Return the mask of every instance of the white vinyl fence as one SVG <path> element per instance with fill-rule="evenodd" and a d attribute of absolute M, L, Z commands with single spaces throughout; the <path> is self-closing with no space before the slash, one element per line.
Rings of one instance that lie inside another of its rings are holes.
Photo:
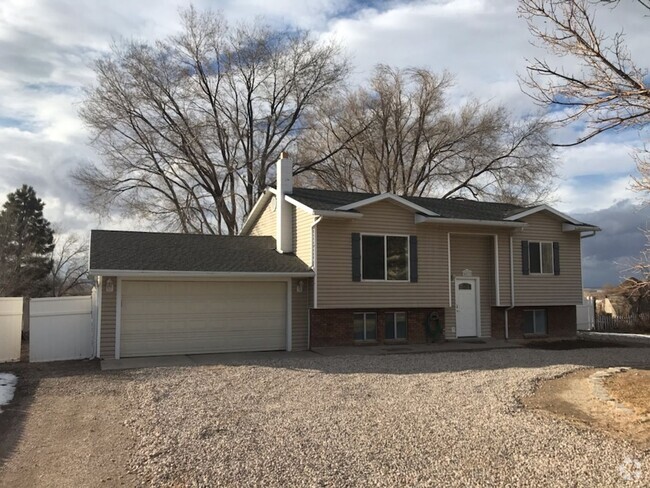
<path fill-rule="evenodd" d="M 593 330 L 595 326 L 594 307 L 594 297 L 588 297 L 583 299 L 583 305 L 576 305 L 577 330 L 582 331 L 586 331 Z"/>
<path fill-rule="evenodd" d="M 93 343 L 94 343 L 91 312 L 92 304 L 91 296 L 74 297 L 40 298 L 30 300 L 30 362 L 37 362 L 91 358 L 94 352 Z"/>
<path fill-rule="evenodd" d="M 15 361 L 20 360 L 21 348 L 22 316 L 23 314 L 23 298 L 0 298 L 0 362 Z"/>

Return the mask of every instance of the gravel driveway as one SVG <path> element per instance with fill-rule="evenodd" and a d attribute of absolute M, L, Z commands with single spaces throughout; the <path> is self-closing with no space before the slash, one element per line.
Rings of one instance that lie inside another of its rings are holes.
<path fill-rule="evenodd" d="M 517 349 L 476 352 L 378 356 L 312 357 L 253 360 L 215 366 L 100 372 L 95 362 L 44 365 L 4 365 L 19 376 L 17 397 L 0 416 L 0 486 L 19 488 L 86 486 L 447 486 L 556 486 L 561 487 L 650 486 L 650 455 L 624 442 L 521 407 L 520 399 L 532 392 L 538 380 L 557 376 L 579 368 L 620 365 L 650 366 L 650 349 L 626 348 L 555 351 Z"/>
<path fill-rule="evenodd" d="M 157 369 L 121 373 L 131 378 L 126 393 L 136 409 L 126 422 L 139 436 L 131 467 L 144 483 L 165 486 L 510 486 L 649 486 L 650 457 L 633 446 L 520 407 L 519 398 L 530 393 L 540 379 L 554 377 L 584 366 L 649 365 L 650 349 L 603 349 L 564 351 L 514 350 L 435 354 L 296 358 L 206 367 Z M 618 468 L 625 461 L 635 469 L 640 464 L 637 481 L 626 482 Z"/>

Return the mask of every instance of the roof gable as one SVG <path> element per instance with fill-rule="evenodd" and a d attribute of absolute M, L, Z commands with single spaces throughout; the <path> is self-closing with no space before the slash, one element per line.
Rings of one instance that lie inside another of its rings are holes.
<path fill-rule="evenodd" d="M 540 205 L 535 207 L 529 208 L 516 213 L 505 218 L 505 220 L 512 221 L 521 219 L 539 212 L 546 212 L 550 213 L 556 217 L 560 219 L 575 225 L 579 225 L 583 224 L 583 223 L 547 205 Z"/>
<path fill-rule="evenodd" d="M 541 205 L 534 207 L 524 207 L 508 203 L 483 202 L 461 198 L 444 199 L 425 197 L 402 197 L 389 193 L 380 194 L 301 188 L 294 188 L 291 194 L 286 196 L 287 200 L 295 206 L 315 215 L 338 217 L 362 217 L 362 207 L 380 201 L 390 201 L 412 210 L 423 216 L 442 220 L 446 219 L 458 221 L 479 222 L 516 222 L 525 217 L 541 211 L 546 211 L 572 225 L 579 227 L 573 230 L 585 230 L 581 228 L 599 229 L 596 226 L 585 224 L 546 205 Z M 263 211 L 265 203 L 261 207 L 255 206 L 242 230 L 243 235 L 249 230 L 257 217 L 254 213 Z M 260 200 L 270 198 L 276 189 L 268 189 Z"/>
<path fill-rule="evenodd" d="M 430 210 L 404 198 L 390 193 L 383 193 L 383 194 L 371 196 L 367 198 L 341 206 L 334 210 L 345 211 L 355 210 L 361 207 L 375 203 L 387 200 L 402 206 L 431 217 L 438 216 L 438 214 Z"/>

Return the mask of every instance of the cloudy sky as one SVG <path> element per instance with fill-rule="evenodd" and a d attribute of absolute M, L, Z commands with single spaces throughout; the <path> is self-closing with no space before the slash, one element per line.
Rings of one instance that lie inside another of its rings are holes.
<path fill-rule="evenodd" d="M 1 0 L 0 5 L 0 196 L 25 183 L 33 186 L 46 203 L 46 217 L 69 231 L 84 231 L 96 227 L 122 228 L 120 221 L 100 219 L 79 205 L 82 197 L 68 175 L 79 164 L 96 159 L 84 127 L 77 115 L 83 86 L 93 83 L 92 60 L 106 52 L 112 40 L 123 38 L 154 39 L 170 35 L 177 29 L 177 12 L 188 3 L 174 0 L 121 0 L 82 2 L 75 0 Z M 260 14 L 273 24 L 297 26 L 313 30 L 316 35 L 336 38 L 344 45 L 355 66 L 354 77 L 362 80 L 378 62 L 399 66 L 422 66 L 437 70 L 447 69 L 456 75 L 455 97 L 471 95 L 508 106 L 514 113 L 523 115 L 535 109 L 530 99 L 520 92 L 517 75 L 525 72 L 526 58 L 544 54 L 531 45 L 525 22 L 516 15 L 517 0 L 425 0 L 413 1 L 385 0 L 356 2 L 351 0 L 243 0 L 195 1 L 194 6 L 221 10 L 231 19 L 249 19 Z M 584 242 L 586 287 L 619 281 L 620 267 L 640 250 L 644 242 L 638 228 L 645 228 L 650 211 L 638 209 L 638 197 L 628 189 L 635 169 L 630 153 L 641 143 L 638 132 L 608 133 L 587 144 L 559 151 L 561 177 L 554 205 L 561 210 L 603 227 L 604 232 Z M 648 21 L 632 2 L 624 2 L 617 10 L 603 9 L 597 18 L 602 29 L 613 32 L 624 27 L 634 60 L 642 66 L 650 66 Z M 568 142 L 581 128 L 571 127 L 555 135 L 557 141 Z"/>

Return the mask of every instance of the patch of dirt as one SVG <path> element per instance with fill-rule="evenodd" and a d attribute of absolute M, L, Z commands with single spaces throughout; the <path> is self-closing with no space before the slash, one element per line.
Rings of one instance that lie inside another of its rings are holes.
<path fill-rule="evenodd" d="M 580 426 L 605 432 L 613 437 L 634 443 L 643 450 L 650 450 L 650 396 L 648 390 L 650 386 L 650 371 L 631 370 L 623 373 L 616 373 L 605 381 L 605 385 L 615 401 L 604 401 L 596 397 L 590 379 L 597 369 L 585 369 L 542 383 L 536 392 L 523 400 L 525 407 L 549 413 Z M 636 372 L 648 380 L 645 386 L 636 384 Z M 617 403 L 632 407 L 634 411 L 615 405 Z"/>
<path fill-rule="evenodd" d="M 609 378 L 605 382 L 605 386 L 610 395 L 619 402 L 634 410 L 636 414 L 642 417 L 646 417 L 646 421 L 650 424 L 650 370 L 631 369 L 625 372 L 617 374 Z"/>
<path fill-rule="evenodd" d="M 581 349 L 604 348 L 624 348 L 629 346 L 613 342 L 595 341 L 568 339 L 570 340 L 534 340 L 525 344 L 525 347 L 533 349 L 552 350 L 568 350 Z"/>
<path fill-rule="evenodd" d="M 98 371 L 96 363 L 78 363 L 65 365 L 2 365 L 18 376 L 16 395 L 0 416 L 0 485 L 15 488 L 89 486 L 134 486 L 137 479 L 126 470 L 135 442 L 132 433 L 123 423 L 128 411 L 121 388 L 123 380 Z"/>

